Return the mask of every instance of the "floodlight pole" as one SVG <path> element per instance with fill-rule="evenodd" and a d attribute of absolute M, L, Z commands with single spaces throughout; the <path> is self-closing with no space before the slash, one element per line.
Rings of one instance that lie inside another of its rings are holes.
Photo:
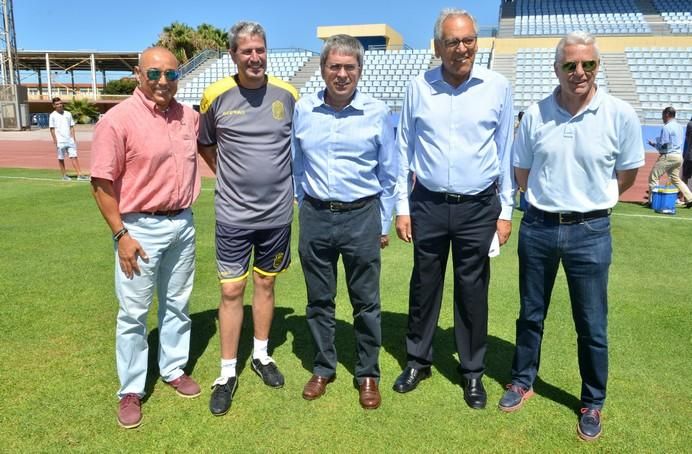
<path fill-rule="evenodd" d="M 5 129 L 6 127 L 20 129 L 24 126 L 22 121 L 19 100 L 19 68 L 17 64 L 16 43 L 16 38 L 14 24 L 12 0 L 0 0 L 0 7 L 2 11 L 2 19 L 0 23 L 0 102 L 3 111 L 0 115 L 0 129 Z M 9 115 L 9 110 L 13 111 L 13 115 Z M 6 120 L 14 118 L 7 123 Z"/>
<path fill-rule="evenodd" d="M 12 0 L 0 0 L 3 15 L 1 35 L 0 41 L 4 44 L 2 51 L 2 74 L 0 74 L 0 83 L 12 85 L 16 84 L 19 80 L 18 67 L 16 63 L 16 39 L 13 15 Z"/>

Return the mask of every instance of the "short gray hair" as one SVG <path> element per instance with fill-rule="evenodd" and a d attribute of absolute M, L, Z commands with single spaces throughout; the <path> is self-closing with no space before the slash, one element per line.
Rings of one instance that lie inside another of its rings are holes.
<path fill-rule="evenodd" d="M 478 36 L 478 28 L 477 23 L 474 17 L 467 11 L 462 9 L 452 8 L 447 8 L 442 10 L 439 14 L 434 26 L 434 39 L 439 42 L 442 41 L 442 26 L 445 20 L 449 18 L 449 17 L 462 16 L 466 17 L 471 20 L 474 28 L 474 33 Z"/>
<path fill-rule="evenodd" d="M 349 35 L 343 34 L 339 34 L 328 37 L 325 41 L 320 54 L 320 67 L 324 69 L 327 59 L 332 51 L 341 54 L 355 56 L 357 60 L 359 67 L 363 67 L 364 49 L 362 44 L 355 38 Z"/>
<path fill-rule="evenodd" d="M 259 23 L 251 21 L 239 21 L 231 27 L 228 33 L 229 47 L 232 53 L 238 49 L 238 41 L 240 36 L 250 36 L 254 35 L 259 36 L 263 39 L 266 48 L 267 43 L 265 30 Z"/>
<path fill-rule="evenodd" d="M 557 63 L 561 62 L 564 57 L 564 50 L 566 46 L 573 45 L 578 45 L 580 44 L 593 46 L 596 54 L 596 58 L 600 61 L 600 52 L 594 36 L 585 31 L 573 31 L 564 36 L 559 42 L 556 47 L 555 56 L 555 62 Z"/>

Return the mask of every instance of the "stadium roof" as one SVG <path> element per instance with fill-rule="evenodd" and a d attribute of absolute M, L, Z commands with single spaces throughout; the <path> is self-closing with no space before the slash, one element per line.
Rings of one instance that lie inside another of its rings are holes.
<path fill-rule="evenodd" d="M 65 71 L 91 71 L 91 57 L 94 57 L 95 70 L 100 71 L 119 71 L 132 72 L 138 61 L 140 51 L 107 51 L 85 50 L 66 51 L 46 50 L 17 50 L 17 59 L 20 70 L 26 70 L 37 71 L 46 69 L 46 55 L 48 55 L 51 70 L 61 69 Z"/>

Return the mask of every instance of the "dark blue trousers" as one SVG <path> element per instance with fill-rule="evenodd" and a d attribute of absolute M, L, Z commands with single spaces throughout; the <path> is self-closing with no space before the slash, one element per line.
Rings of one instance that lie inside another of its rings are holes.
<path fill-rule="evenodd" d="M 562 225 L 549 222 L 542 217 L 541 213 L 529 207 L 523 217 L 519 234 L 519 247 L 520 313 L 516 325 L 516 348 L 512 368 L 512 382 L 527 388 L 533 385 L 539 369 L 542 337 L 556 275 L 561 262 L 565 272 L 570 296 L 573 319 L 577 335 L 578 362 L 582 381 L 581 400 L 585 407 L 601 408 L 605 400 L 608 371 L 607 308 L 608 275 L 612 252 L 609 217 L 603 217 L 571 225 Z"/>
<path fill-rule="evenodd" d="M 314 341 L 315 353 L 313 373 L 328 378 L 336 373 L 337 354 L 334 342 L 335 334 L 335 300 L 337 288 L 337 265 L 340 255 L 343 262 L 349 296 L 353 309 L 354 328 L 356 340 L 357 359 L 355 374 L 359 385 L 365 377 L 380 378 L 380 370 L 378 361 L 381 344 L 381 322 L 379 281 L 381 268 L 380 250 L 381 221 L 378 201 L 374 199 L 361 208 L 344 212 L 333 212 L 328 209 L 317 208 L 307 201 L 303 201 L 299 214 L 300 231 L 299 236 L 299 252 L 307 290 L 307 322 Z"/>

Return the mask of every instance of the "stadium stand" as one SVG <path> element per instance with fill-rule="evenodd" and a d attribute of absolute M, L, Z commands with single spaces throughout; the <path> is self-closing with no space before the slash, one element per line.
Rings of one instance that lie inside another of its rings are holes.
<path fill-rule="evenodd" d="M 625 55 L 636 86 L 636 91 L 642 107 L 644 121 L 654 123 L 660 121 L 661 111 L 667 106 L 675 106 L 678 113 L 679 118 L 690 118 L 692 114 L 692 47 L 683 48 L 661 47 L 644 48 L 632 47 L 625 49 Z"/>
<path fill-rule="evenodd" d="M 688 0 L 653 0 L 653 5 L 660 13 L 663 19 L 669 26 L 672 33 L 676 33 L 687 34 L 692 33 L 692 1 Z"/>
<path fill-rule="evenodd" d="M 365 54 L 363 72 L 359 86 L 362 91 L 386 102 L 392 111 L 396 112 L 401 110 L 406 88 L 410 80 L 433 66 L 437 66 L 440 62 L 434 63 L 432 52 L 428 50 L 411 49 L 385 51 L 381 50 L 367 50 Z M 310 79 L 300 91 L 302 95 L 321 89 L 324 85 L 318 68 Z M 479 48 L 475 65 L 489 66 L 491 51 L 487 48 Z"/>
<path fill-rule="evenodd" d="M 179 88 L 178 97 L 181 101 L 193 104 L 198 104 L 204 90 L 208 85 L 220 79 L 233 75 L 236 71 L 236 67 L 228 54 L 224 53 L 221 57 L 212 60 L 182 80 L 184 84 Z M 314 54 L 308 51 L 276 50 L 268 53 L 267 66 L 267 72 L 280 79 L 287 81 L 291 80 L 296 74 L 310 59 Z"/>
<path fill-rule="evenodd" d="M 433 56 L 431 50 L 419 49 L 381 50 L 366 50 L 363 72 L 359 86 L 362 91 L 386 102 L 393 111 L 401 110 L 405 89 L 410 79 L 429 69 L 433 60 Z M 229 56 L 225 54 L 203 69 L 180 88 L 178 97 L 181 101 L 193 104 L 198 104 L 205 87 L 216 80 L 233 74 L 236 69 Z M 317 63 L 320 58 L 307 51 L 295 52 L 283 52 L 269 51 L 267 73 L 291 82 L 298 86 L 294 78 L 299 70 L 311 60 Z M 304 84 L 298 88 L 301 95 L 312 93 L 323 87 L 319 66 L 315 64 L 316 68 Z M 491 52 L 489 48 L 479 49 L 475 63 L 489 67 Z"/>
<path fill-rule="evenodd" d="M 645 124 L 660 125 L 660 111 L 669 104 L 675 107 L 681 118 L 688 118 L 692 113 L 692 38 L 685 27 L 691 24 L 692 0 L 517 0 L 502 4 L 499 35 L 480 39 L 476 63 L 499 71 L 511 81 L 514 91 L 514 106 L 516 113 L 548 95 L 558 83 L 553 71 L 554 47 L 560 36 L 577 29 L 587 30 L 598 37 L 602 60 L 597 80 L 599 87 L 632 104 Z M 394 113 L 401 109 L 407 84 L 413 77 L 440 63 L 430 50 L 379 46 L 372 46 L 366 51 L 363 72 L 359 86 L 361 90 L 386 102 Z M 323 87 L 319 66 L 319 56 L 313 52 L 276 49 L 269 52 L 268 73 L 292 83 L 303 96 Z M 234 73 L 235 68 L 227 54 L 208 60 L 182 79 L 178 98 L 190 104 L 198 104 L 205 87 L 216 80 Z"/>
<path fill-rule="evenodd" d="M 514 97 L 514 105 L 515 111 L 525 110 L 530 105 L 542 99 L 552 92 L 559 83 L 553 69 L 555 52 L 554 48 L 522 48 L 517 51 L 516 58 L 516 73 Z M 607 83 L 605 71 L 600 70 L 596 78 L 599 88 L 607 90 Z"/>
<path fill-rule="evenodd" d="M 514 35 L 562 35 L 576 29 L 588 30 L 596 34 L 621 34 L 626 35 L 650 33 L 651 29 L 636 5 L 634 0 L 582 0 L 578 1 L 564 0 L 516 0 L 515 5 L 516 16 L 514 27 Z"/>

